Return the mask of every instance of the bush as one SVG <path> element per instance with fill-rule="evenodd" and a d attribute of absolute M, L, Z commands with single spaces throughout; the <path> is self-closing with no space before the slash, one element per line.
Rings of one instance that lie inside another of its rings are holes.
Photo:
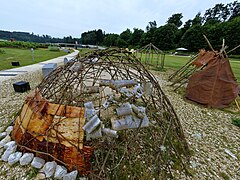
<path fill-rule="evenodd" d="M 48 46 L 48 49 L 51 51 L 60 51 L 60 48 L 56 46 Z"/>
<path fill-rule="evenodd" d="M 0 54 L 5 54 L 6 52 L 4 50 L 0 49 Z"/>
<path fill-rule="evenodd" d="M 3 41 L 1 42 L 0 43 L 0 47 L 6 47 L 21 48 L 28 49 L 32 48 L 36 49 L 37 48 L 47 48 L 48 45 L 46 44 L 38 43 L 28 42 L 16 41 L 10 42 L 12 41 Z"/>
<path fill-rule="evenodd" d="M 240 127 L 240 118 L 233 118 L 232 120 L 232 124 L 237 126 Z"/>

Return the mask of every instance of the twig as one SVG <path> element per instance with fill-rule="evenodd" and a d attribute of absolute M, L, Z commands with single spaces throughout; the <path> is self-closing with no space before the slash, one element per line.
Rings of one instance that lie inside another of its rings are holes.
<path fill-rule="evenodd" d="M 111 148 L 110 148 L 105 158 L 100 171 L 98 177 L 100 178 L 102 171 L 104 171 L 104 167 L 105 165 L 111 150 L 113 149 Z"/>

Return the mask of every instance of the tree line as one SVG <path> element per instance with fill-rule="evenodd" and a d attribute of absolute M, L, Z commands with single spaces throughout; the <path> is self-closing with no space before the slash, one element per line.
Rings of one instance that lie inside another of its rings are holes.
<path fill-rule="evenodd" d="M 139 48 L 150 43 L 152 43 L 160 49 L 165 51 L 174 49 L 177 47 L 184 47 L 192 51 L 197 51 L 201 48 L 209 48 L 203 36 L 204 33 L 208 38 L 214 48 L 219 49 L 221 48 L 223 37 L 229 50 L 235 47 L 240 44 L 240 4 L 238 1 L 234 1 L 234 2 L 226 4 L 221 3 L 217 4 L 212 8 L 207 9 L 204 14 L 198 13 L 196 15 L 193 19 L 190 19 L 183 24 L 182 20 L 183 16 L 182 13 L 173 14 L 172 16 L 168 18 L 165 25 L 157 27 L 157 21 L 150 21 L 147 25 L 145 31 L 135 27 L 132 32 L 129 28 L 119 34 L 110 33 L 106 34 L 100 29 L 91 31 L 85 32 L 81 35 L 81 42 L 85 44 L 91 44 L 98 45 L 123 47 L 134 48 Z M 239 53 L 239 49 L 238 52 L 236 50 L 235 53 Z"/>
<path fill-rule="evenodd" d="M 34 34 L 34 33 L 23 32 L 19 32 L 13 31 L 14 32 L 0 30 L 0 39 L 6 40 L 17 41 L 31 42 L 42 43 L 74 43 L 75 45 L 75 41 L 80 41 L 80 38 L 73 38 L 72 36 L 68 36 L 63 38 L 58 38 L 52 37 L 49 35 L 42 35 L 42 36 Z"/>
<path fill-rule="evenodd" d="M 23 41 L 43 43 L 74 43 L 76 41 L 82 44 L 100 45 L 109 47 L 114 46 L 126 48 L 139 48 L 151 43 L 152 43 L 160 49 L 165 51 L 174 49 L 178 47 L 183 47 L 189 49 L 189 51 L 197 51 L 201 48 L 209 48 L 203 37 L 203 33 L 207 36 L 212 45 L 216 49 L 220 49 L 223 38 L 224 38 L 229 50 L 240 44 L 240 2 L 236 1 L 226 4 L 219 3 L 212 8 L 207 9 L 204 14 L 197 13 L 193 19 L 189 19 L 185 23 L 181 22 L 183 17 L 182 13 L 177 13 L 168 18 L 165 25 L 157 26 L 156 20 L 148 22 L 145 30 L 137 28 L 133 28 L 133 30 L 127 29 L 120 34 L 110 33 L 106 33 L 100 29 L 88 31 L 81 34 L 81 38 L 74 38 L 70 36 L 62 38 L 56 38 L 46 35 L 39 36 L 32 33 L 22 32 L 18 32 L 0 31 L 0 39 L 15 39 L 19 41 Z M 240 54 L 239 49 L 234 52 Z"/>

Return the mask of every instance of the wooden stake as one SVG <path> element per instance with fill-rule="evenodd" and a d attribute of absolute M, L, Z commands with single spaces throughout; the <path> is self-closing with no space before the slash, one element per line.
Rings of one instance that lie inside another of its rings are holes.
<path fill-rule="evenodd" d="M 203 35 L 203 36 L 207 42 L 212 51 L 216 54 L 214 49 L 213 48 L 211 44 L 205 35 Z"/>
<path fill-rule="evenodd" d="M 236 99 L 235 98 L 235 102 L 237 106 L 239 111 L 240 111 L 240 107 Z"/>
<path fill-rule="evenodd" d="M 240 45 L 237 46 L 231 50 L 226 53 L 228 54 L 233 51 L 240 47 Z"/>

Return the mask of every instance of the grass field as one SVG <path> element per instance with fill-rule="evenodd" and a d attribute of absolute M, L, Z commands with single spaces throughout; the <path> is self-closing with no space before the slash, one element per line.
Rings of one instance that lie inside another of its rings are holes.
<path fill-rule="evenodd" d="M 35 49 L 34 52 L 34 63 L 32 60 L 32 54 L 30 50 L 28 49 L 7 48 L 6 48 L 0 48 L 0 50 L 3 50 L 4 52 L 5 53 L 0 53 L 0 70 L 15 68 L 11 65 L 11 62 L 16 61 L 18 61 L 22 67 L 23 66 L 24 66 L 40 62 L 44 61 L 61 56 L 65 55 L 68 53 L 61 51 L 50 51 L 47 49 Z"/>

